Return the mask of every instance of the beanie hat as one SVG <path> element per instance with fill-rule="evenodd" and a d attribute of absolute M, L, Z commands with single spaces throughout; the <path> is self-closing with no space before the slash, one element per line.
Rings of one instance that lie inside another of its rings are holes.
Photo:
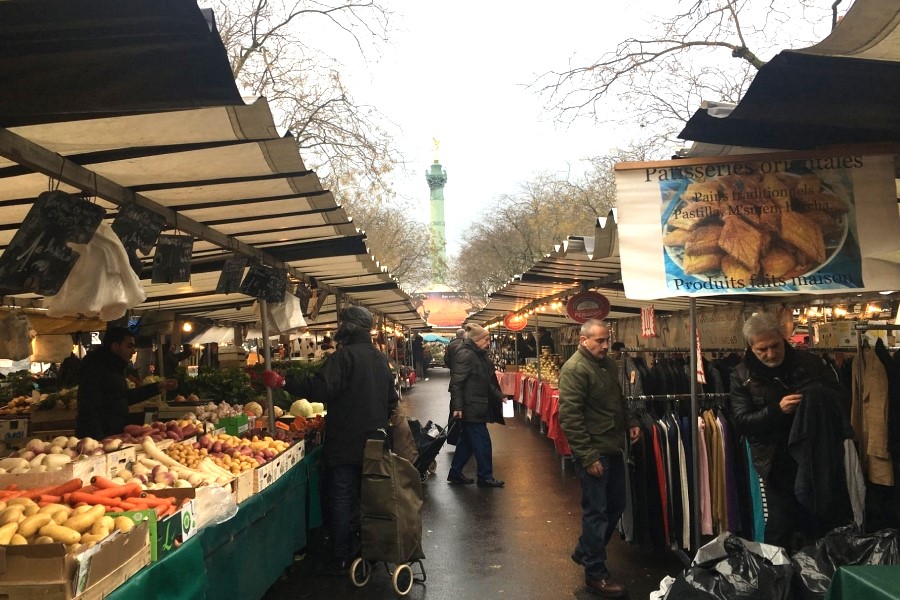
<path fill-rule="evenodd" d="M 489 332 L 484 328 L 477 324 L 473 323 L 466 324 L 467 337 L 474 342 L 484 338 L 488 336 Z"/>
<path fill-rule="evenodd" d="M 334 341 L 341 344 L 345 344 L 356 332 L 369 332 L 373 325 L 373 318 L 370 312 L 366 308 L 355 306 L 351 306 L 341 311 L 341 323 L 334 337 Z"/>

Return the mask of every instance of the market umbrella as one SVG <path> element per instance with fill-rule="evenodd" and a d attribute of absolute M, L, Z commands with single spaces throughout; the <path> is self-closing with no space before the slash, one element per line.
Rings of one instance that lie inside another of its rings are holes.
<path fill-rule="evenodd" d="M 423 340 L 426 342 L 438 342 L 446 344 L 451 341 L 447 338 L 443 337 L 433 333 L 428 333 L 423 336 Z"/>

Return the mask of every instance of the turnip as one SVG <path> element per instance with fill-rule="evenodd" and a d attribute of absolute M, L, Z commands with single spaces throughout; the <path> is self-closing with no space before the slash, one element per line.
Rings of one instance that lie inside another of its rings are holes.
<path fill-rule="evenodd" d="M 26 443 L 25 450 L 30 450 L 36 454 L 45 453 L 45 444 L 41 439 L 33 438 Z"/>
<path fill-rule="evenodd" d="M 36 453 L 30 450 L 26 450 L 19 453 L 18 453 L 17 457 L 24 459 L 28 461 L 32 460 L 35 457 Z"/>
<path fill-rule="evenodd" d="M 58 436 L 52 439 L 51 444 L 62 449 L 67 447 L 68 441 L 69 440 L 68 436 Z"/>

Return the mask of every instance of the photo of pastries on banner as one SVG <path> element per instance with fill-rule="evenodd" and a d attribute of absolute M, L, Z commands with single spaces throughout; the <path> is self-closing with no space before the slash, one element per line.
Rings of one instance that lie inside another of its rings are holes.
<path fill-rule="evenodd" d="M 663 206 L 663 246 L 674 263 L 686 274 L 726 278 L 749 287 L 768 280 L 796 277 L 814 272 L 826 264 L 840 249 L 847 235 L 850 205 L 823 182 L 816 173 L 803 174 L 784 173 L 750 176 L 727 175 L 703 180 L 688 180 Z"/>

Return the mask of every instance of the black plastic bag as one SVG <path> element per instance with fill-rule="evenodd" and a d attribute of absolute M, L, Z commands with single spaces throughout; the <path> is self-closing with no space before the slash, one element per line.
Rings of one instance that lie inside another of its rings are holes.
<path fill-rule="evenodd" d="M 814 545 L 804 548 L 792 556 L 795 570 L 794 584 L 796 597 L 804 600 L 821 599 L 825 597 L 833 576 L 839 567 L 851 565 L 900 565 L 900 529 L 886 529 L 870 534 L 863 534 L 855 524 L 833 529 Z"/>
<path fill-rule="evenodd" d="M 701 599 L 734 600 L 788 600 L 791 596 L 791 580 L 794 572 L 789 558 L 782 548 L 748 541 L 729 534 L 722 534 L 708 544 L 699 549 L 691 567 L 682 572 L 675 580 L 665 598 L 672 600 Z"/>

